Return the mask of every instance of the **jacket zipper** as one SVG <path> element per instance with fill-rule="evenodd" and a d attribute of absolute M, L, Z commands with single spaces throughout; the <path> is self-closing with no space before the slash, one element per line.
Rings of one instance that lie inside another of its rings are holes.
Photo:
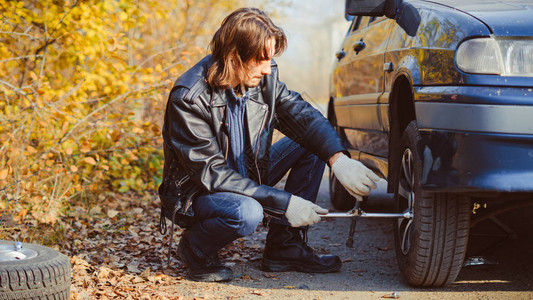
<path fill-rule="evenodd" d="M 181 196 L 181 186 L 190 179 L 190 177 L 189 175 L 185 175 L 182 179 L 178 180 L 175 181 L 175 184 L 178 191 L 178 196 Z"/>
<path fill-rule="evenodd" d="M 258 139 L 255 157 L 255 164 L 258 176 L 258 180 L 260 185 L 262 184 L 261 181 L 261 176 L 258 165 L 258 155 L 260 146 L 261 138 L 261 134 L 264 129 L 266 123 L 267 113 L 265 112 L 262 123 L 262 126 L 260 130 L 258 135 Z"/>
<path fill-rule="evenodd" d="M 225 135 L 226 143 L 226 149 L 225 158 L 226 162 L 228 160 L 229 144 L 229 139 L 227 134 Z"/>
<path fill-rule="evenodd" d="M 226 142 L 225 157 L 226 162 L 228 158 L 229 148 L 229 140 L 227 132 L 226 132 L 225 137 Z M 225 121 L 225 117 L 224 110 L 221 106 L 220 109 L 222 117 L 222 123 L 226 130 L 227 131 L 227 127 Z"/>

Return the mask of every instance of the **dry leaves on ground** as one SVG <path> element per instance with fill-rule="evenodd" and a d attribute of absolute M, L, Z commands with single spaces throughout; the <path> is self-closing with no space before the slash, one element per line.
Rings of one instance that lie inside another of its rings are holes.
<path fill-rule="evenodd" d="M 177 299 L 189 296 L 180 294 L 180 285 L 192 283 L 184 280 L 185 268 L 178 259 L 174 247 L 171 253 L 170 266 L 166 266 L 169 241 L 169 234 L 163 235 L 158 231 L 159 217 L 159 200 L 154 196 L 139 197 L 133 196 L 111 197 L 102 200 L 99 205 L 92 208 L 88 214 L 76 213 L 81 217 L 66 219 L 65 240 L 70 242 L 63 244 L 61 251 L 71 257 L 72 272 L 71 299 Z M 222 261 L 237 264 L 256 260 L 261 257 L 262 245 L 254 244 L 245 246 L 243 240 L 238 240 L 218 252 Z M 174 246 L 179 242 L 182 231 L 179 227 L 175 227 Z M 249 275 L 240 276 L 244 279 Z"/>

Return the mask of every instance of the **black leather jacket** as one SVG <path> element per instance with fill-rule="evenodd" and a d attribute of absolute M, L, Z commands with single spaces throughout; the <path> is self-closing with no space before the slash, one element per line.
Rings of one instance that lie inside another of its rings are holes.
<path fill-rule="evenodd" d="M 163 181 L 159 189 L 159 193 L 162 199 L 175 198 L 178 193 L 178 187 L 182 189 L 181 194 L 202 194 L 220 192 L 232 192 L 252 197 L 261 203 L 266 213 L 277 218 L 284 216 L 291 194 L 281 190 L 265 185 L 269 162 L 269 153 L 274 127 L 325 161 L 338 151 L 346 152 L 337 133 L 323 116 L 296 93 L 287 89 L 284 83 L 279 81 L 277 65 L 272 60 L 272 73 L 263 77 L 258 87 L 248 89 L 250 98 L 246 103 L 246 130 L 248 146 L 245 147 L 249 178 L 245 178 L 228 167 L 226 162 L 229 146 L 228 132 L 226 120 L 227 99 L 225 91 L 212 89 L 207 83 L 205 77 L 207 70 L 212 63 L 212 56 L 207 56 L 179 78 L 174 85 L 167 104 L 163 129 L 165 163 L 164 168 Z M 173 208 L 164 206 L 165 210 Z"/>

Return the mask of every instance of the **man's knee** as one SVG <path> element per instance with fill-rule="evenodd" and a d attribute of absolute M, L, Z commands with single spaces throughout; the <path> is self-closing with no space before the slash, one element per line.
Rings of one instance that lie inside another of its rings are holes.
<path fill-rule="evenodd" d="M 246 198 L 247 200 L 241 202 L 241 204 L 239 207 L 239 218 L 240 216 L 238 234 L 241 236 L 245 236 L 249 235 L 254 232 L 257 226 L 263 218 L 263 209 L 259 202 L 252 198 Z"/>

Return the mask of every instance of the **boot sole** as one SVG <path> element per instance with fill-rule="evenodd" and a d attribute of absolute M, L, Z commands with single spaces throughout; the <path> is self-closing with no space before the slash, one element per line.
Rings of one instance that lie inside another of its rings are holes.
<path fill-rule="evenodd" d="M 216 273 L 198 274 L 193 274 L 189 269 L 187 273 L 189 279 L 200 282 L 224 282 L 231 281 L 234 277 L 233 272 L 230 270 L 225 271 Z M 178 247 L 178 254 L 183 263 L 187 264 L 187 256 L 181 246 L 180 244 Z"/>
<path fill-rule="evenodd" d="M 220 272 L 216 274 L 211 274 L 195 275 L 190 273 L 189 271 L 188 276 L 191 280 L 199 282 L 226 282 L 231 281 L 234 277 L 233 273 L 231 272 L 224 272 L 224 274 L 220 274 Z"/>
<path fill-rule="evenodd" d="M 337 263 L 330 266 L 311 266 L 295 261 L 275 261 L 264 258 L 263 259 L 260 267 L 262 271 L 271 272 L 278 272 L 295 271 L 307 273 L 327 273 L 338 272 L 342 266 L 342 262 L 340 261 Z"/>

